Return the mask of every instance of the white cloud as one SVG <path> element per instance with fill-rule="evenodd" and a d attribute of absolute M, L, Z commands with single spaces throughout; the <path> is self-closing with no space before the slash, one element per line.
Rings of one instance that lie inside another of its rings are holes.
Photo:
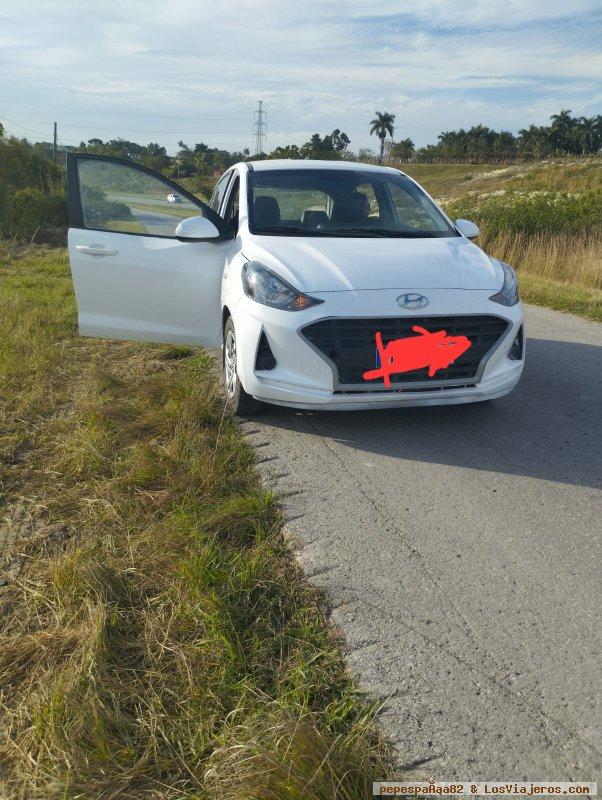
<path fill-rule="evenodd" d="M 354 148 L 370 143 L 366 124 L 377 107 L 397 113 L 399 135 L 410 135 L 419 143 L 434 141 L 439 130 L 481 122 L 514 130 L 533 121 L 540 123 L 564 105 L 579 113 L 598 112 L 602 59 L 599 50 L 600 23 L 593 0 L 486 0 L 461 4 L 447 0 L 370 0 L 350 0 L 335 7 L 320 0 L 277 1 L 229 0 L 219 3 L 202 0 L 131 0 L 127 3 L 91 0 L 4 0 L 0 36 L 0 69 L 7 78 L 1 91 L 0 115 L 27 121 L 36 130 L 58 115 L 60 131 L 65 139 L 89 138 L 93 126 L 116 129 L 106 139 L 132 128 L 149 132 L 132 138 L 159 140 L 171 145 L 181 138 L 227 147 L 249 145 L 253 107 L 260 96 L 267 107 L 271 143 L 301 142 L 310 130 L 325 133 L 339 126 L 350 134 Z M 5 102 L 4 96 L 45 106 Z"/>

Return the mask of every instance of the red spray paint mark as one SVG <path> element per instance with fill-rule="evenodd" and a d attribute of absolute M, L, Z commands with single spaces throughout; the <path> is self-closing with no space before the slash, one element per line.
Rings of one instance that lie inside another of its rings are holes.
<path fill-rule="evenodd" d="M 397 373 L 402 373 L 428 367 L 428 376 L 433 377 L 437 370 L 446 368 L 471 347 L 471 341 L 465 336 L 447 336 L 446 331 L 442 330 L 432 333 L 419 326 L 413 326 L 412 330 L 421 335 L 394 340 L 383 346 L 381 332 L 376 332 L 375 338 L 380 364 L 379 368 L 362 373 L 365 380 L 372 380 L 382 377 L 386 387 L 391 386 L 390 375 Z"/>

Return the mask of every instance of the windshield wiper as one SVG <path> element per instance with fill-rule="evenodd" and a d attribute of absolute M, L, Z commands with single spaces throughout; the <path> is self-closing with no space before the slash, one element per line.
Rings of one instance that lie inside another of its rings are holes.
<path fill-rule="evenodd" d="M 372 237 L 389 238 L 437 238 L 439 234 L 435 232 L 411 230 L 403 231 L 390 229 L 370 228 L 320 229 L 311 229 L 295 226 L 286 226 L 280 227 L 272 226 L 254 230 L 257 235 L 268 234 L 266 235 L 329 237 L 361 237 L 368 238 Z"/>
<path fill-rule="evenodd" d="M 308 229 L 300 227 L 290 226 L 274 226 L 270 227 L 264 227 L 253 230 L 257 235 L 268 234 L 301 236 L 320 236 L 325 234 L 323 232 L 312 229 Z"/>
<path fill-rule="evenodd" d="M 377 237 L 402 238 L 435 238 L 438 234 L 431 232 L 413 230 L 404 231 L 388 229 L 372 228 L 349 228 L 330 231 L 328 233 L 333 236 L 353 236 L 362 235 L 368 237 L 372 236 Z"/>

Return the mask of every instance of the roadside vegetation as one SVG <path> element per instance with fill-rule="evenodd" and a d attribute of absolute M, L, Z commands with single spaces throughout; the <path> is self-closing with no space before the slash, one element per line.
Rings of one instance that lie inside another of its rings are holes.
<path fill-rule="evenodd" d="M 475 220 L 482 231 L 477 243 L 487 252 L 511 264 L 518 270 L 522 297 L 527 302 L 581 315 L 597 321 L 602 321 L 602 160 L 599 156 L 578 160 L 548 161 L 508 166 L 457 164 L 404 164 L 402 169 L 426 188 L 453 219 L 461 217 Z"/>
<path fill-rule="evenodd" d="M 466 195 L 443 204 L 446 211 L 452 218 L 469 218 L 476 221 L 482 232 L 477 243 L 488 253 L 511 264 L 519 271 L 522 299 L 528 302 L 578 314 L 602 322 L 602 190 L 593 190 L 577 193 L 542 190 L 527 191 L 499 190 L 491 193 Z"/>
<path fill-rule="evenodd" d="M 479 243 L 488 253 L 514 266 L 518 272 L 521 298 L 525 302 L 576 314 L 602 323 L 602 240 L 598 234 L 594 235 L 583 234 L 569 235 L 544 232 L 533 235 L 521 232 L 489 234 L 485 225 Z"/>
<path fill-rule="evenodd" d="M 340 645 L 327 623 L 323 598 L 306 584 L 282 538 L 277 499 L 260 488 L 250 449 L 224 408 L 208 354 L 183 347 L 118 343 L 76 338 L 75 311 L 65 251 L 59 249 L 2 247 L 0 255 L 0 540 L 7 540 L 0 603 L 3 623 L 0 639 L 0 794 L 7 798 L 196 799 L 323 800 L 371 797 L 371 781 L 390 774 L 386 750 L 374 729 L 372 713 L 345 672 Z"/>
<path fill-rule="evenodd" d="M 509 234 L 519 232 L 529 235 L 537 235 L 543 233 L 571 234 L 592 233 L 602 228 L 602 192 L 594 191 L 577 193 L 546 191 L 517 191 L 501 189 L 488 194 L 468 195 L 445 204 L 447 213 L 455 218 L 471 216 L 476 222 L 485 226 L 489 235 Z"/>

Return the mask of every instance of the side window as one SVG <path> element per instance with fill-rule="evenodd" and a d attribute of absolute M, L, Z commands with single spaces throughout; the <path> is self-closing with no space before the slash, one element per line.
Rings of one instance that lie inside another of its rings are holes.
<path fill-rule="evenodd" d="M 397 219 L 401 225 L 426 231 L 438 231 L 442 229 L 422 205 L 422 198 L 417 199 L 412 196 L 396 183 L 387 182 L 387 186 Z"/>
<path fill-rule="evenodd" d="M 176 227 L 181 220 L 194 216 L 203 216 L 202 208 L 192 203 L 159 178 L 148 174 L 134 167 L 108 162 L 82 159 L 78 163 L 80 192 L 84 224 L 87 228 L 121 232 L 174 237 Z"/>
<path fill-rule="evenodd" d="M 227 187 L 232 173 L 227 171 L 219 180 L 215 187 L 208 205 L 218 214 Z"/>
<path fill-rule="evenodd" d="M 239 220 L 239 194 L 240 182 L 238 176 L 234 180 L 228 201 L 225 215 L 225 220 L 236 234 L 238 230 Z"/>

